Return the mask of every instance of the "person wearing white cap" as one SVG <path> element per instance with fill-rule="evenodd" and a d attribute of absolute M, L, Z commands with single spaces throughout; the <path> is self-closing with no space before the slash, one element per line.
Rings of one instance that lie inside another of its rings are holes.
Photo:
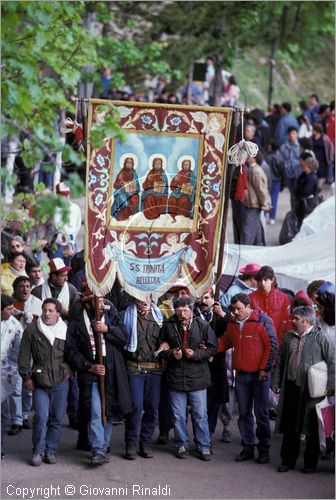
<path fill-rule="evenodd" d="M 222 307 L 228 308 L 230 304 L 231 298 L 235 295 L 239 293 L 246 293 L 248 294 L 256 290 L 257 286 L 257 282 L 255 278 L 256 273 L 261 269 L 260 264 L 250 263 L 245 266 L 239 269 L 239 273 L 238 277 L 235 277 L 231 285 L 225 293 L 221 296 L 220 301 Z"/>
<path fill-rule="evenodd" d="M 56 243 L 59 247 L 53 257 L 63 257 L 66 263 L 70 262 L 72 255 L 76 252 L 77 248 L 76 240 L 81 228 L 82 219 L 80 207 L 70 200 L 71 191 L 69 186 L 65 182 L 60 182 L 56 187 L 56 193 L 61 196 L 67 199 L 69 204 L 68 211 L 68 218 L 66 223 L 63 222 L 62 217 L 62 208 L 57 207 L 55 212 L 54 221 L 58 233 L 56 239 Z"/>
<path fill-rule="evenodd" d="M 32 295 L 33 295 L 43 301 L 47 298 L 56 298 L 62 303 L 62 310 L 61 314 L 62 318 L 66 320 L 68 316 L 69 309 L 75 300 L 79 298 L 78 292 L 74 286 L 68 283 L 68 272 L 72 267 L 65 265 L 64 261 L 60 258 L 54 258 L 49 261 L 49 266 L 50 270 L 49 277 L 43 284 L 36 287 L 32 290 Z"/>

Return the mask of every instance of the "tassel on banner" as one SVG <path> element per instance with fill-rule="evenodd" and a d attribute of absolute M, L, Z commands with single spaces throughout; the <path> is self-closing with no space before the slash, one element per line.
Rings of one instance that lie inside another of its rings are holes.
<path fill-rule="evenodd" d="M 245 191 L 247 191 L 249 186 L 246 171 L 246 167 L 244 162 L 240 167 L 240 172 L 237 181 L 237 185 L 235 195 L 235 200 L 239 201 L 243 201 L 245 197 Z"/>
<path fill-rule="evenodd" d="M 74 135 L 74 140 L 77 146 L 79 151 L 84 151 L 83 140 L 84 139 L 83 130 L 82 126 L 76 121 L 74 121 L 70 118 L 68 117 L 60 123 L 60 131 L 62 134 L 73 133 Z"/>
<path fill-rule="evenodd" d="M 239 143 L 235 144 L 229 149 L 228 154 L 228 162 L 237 166 L 241 165 L 246 162 L 247 158 L 256 156 L 259 148 L 256 144 L 249 141 L 242 139 Z"/>
<path fill-rule="evenodd" d="M 245 163 L 248 157 L 255 157 L 258 152 L 258 146 L 254 143 L 247 141 L 243 138 L 239 143 L 235 144 L 229 149 L 228 154 L 228 161 L 229 163 L 240 167 L 240 170 L 237 181 L 237 185 L 235 195 L 235 200 L 239 201 L 243 201 L 245 196 L 245 191 L 247 191 L 249 186 L 246 172 L 246 168 Z M 244 137 L 244 110 L 243 108 L 239 110 L 241 114 L 241 127 L 242 137 Z"/>

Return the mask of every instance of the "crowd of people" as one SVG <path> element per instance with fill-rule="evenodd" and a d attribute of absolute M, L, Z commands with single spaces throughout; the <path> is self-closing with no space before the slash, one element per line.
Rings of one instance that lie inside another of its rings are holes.
<path fill-rule="evenodd" d="M 261 110 L 255 109 L 245 117 L 244 139 L 258 145 L 257 157 L 249 157 L 244 167 L 244 172 L 247 182 L 242 190 L 239 169 L 235 170 L 231 192 L 235 243 L 254 245 L 266 245 L 265 231 L 267 222 L 272 225 L 276 223 L 279 194 L 284 188 L 288 189 L 290 197 L 290 213 L 294 219 L 296 233 L 300 230 L 303 221 L 323 200 L 322 192 L 325 185 L 335 185 L 335 119 L 334 100 L 328 105 L 318 105 L 318 96 L 310 95 L 310 106 L 302 100 L 306 109 L 305 114 L 296 118 L 291 112 L 292 108 L 290 103 L 284 102 L 279 106 L 275 105 L 268 116 Z M 303 115 L 305 128 L 299 125 Z M 292 230 L 291 237 L 282 242 L 287 242 L 295 235 Z"/>
<path fill-rule="evenodd" d="M 272 267 L 251 263 L 241 268 L 228 289 L 223 291 L 218 302 L 214 298 L 214 286 L 198 299 L 193 298 L 188 287 L 179 280 L 155 303 L 151 300 L 142 301 L 128 295 L 116 282 L 108 296 L 94 297 L 86 282 L 83 251 L 75 252 L 68 266 L 59 255 L 48 260 L 49 274 L 45 278 L 40 265 L 27 250 L 17 252 L 15 235 L 9 242 L 9 253 L 4 256 L 15 273 L 8 279 L 8 287 L 1 297 L 2 409 L 2 459 L 6 448 L 6 432 L 15 437 L 25 429 L 32 429 L 33 455 L 31 461 L 32 466 L 56 463 L 65 413 L 71 427 L 78 432 L 77 448 L 91 452 L 90 464 L 94 467 L 108 463 L 114 450 L 111 439 L 114 420 L 122 421 L 125 429 L 125 459 L 135 460 L 138 455 L 148 460 L 154 456 L 152 443 L 167 444 L 173 428 L 177 459 L 187 459 L 192 448 L 187 418 L 190 412 L 196 452 L 202 461 L 210 461 L 214 445 L 213 437 L 219 420 L 222 426 L 221 441 L 231 443 L 236 414 L 242 447 L 235 459 L 237 463 L 254 459 L 260 464 L 268 463 L 272 437 L 270 419 L 276 419 L 276 431 L 283 434 L 278 471 L 285 472 L 294 468 L 299 457 L 302 435 L 305 435 L 304 473 L 315 473 L 320 455 L 320 440 L 315 405 L 325 397 L 334 398 L 335 306 L 335 285 L 323 280 L 311 282 L 306 291 L 279 290 Z M 327 364 L 327 381 L 323 396 L 311 397 L 307 388 L 307 379 L 310 366 L 321 361 Z M 328 438 L 328 453 L 334 453 L 334 439 Z M 17 257 L 24 261 L 22 266 L 16 266 Z M 159 433 L 155 437 L 157 419 Z"/>
<path fill-rule="evenodd" d="M 1 452 L 4 459 L 7 435 L 18 436 L 25 428 L 32 431 L 33 453 L 31 465 L 56 464 L 65 413 L 71 426 L 77 433 L 77 448 L 91 453 L 90 464 L 94 467 L 109 463 L 113 421 L 122 421 L 125 428 L 125 459 L 153 458 L 153 440 L 164 447 L 173 428 L 177 459 L 187 459 L 192 447 L 188 429 L 189 409 L 197 454 L 202 461 L 210 461 L 214 445 L 213 438 L 218 422 L 222 424 L 221 441 L 230 444 L 236 413 L 242 448 L 234 460 L 241 462 L 254 459 L 260 464 L 268 463 L 272 437 L 270 419 L 276 419 L 276 431 L 283 434 L 278 471 L 286 472 L 295 467 L 300 453 L 300 443 L 305 435 L 304 473 L 315 473 L 320 455 L 319 431 L 315 405 L 326 396 L 332 401 L 334 393 L 335 313 L 335 285 L 324 280 L 311 282 L 306 291 L 279 290 L 273 268 L 253 263 L 244 266 L 217 303 L 212 287 L 199 299 L 192 298 L 189 288 L 177 282 L 157 303 L 135 299 L 122 290 L 117 281 L 107 297 L 93 297 L 85 279 L 84 250 L 78 250 L 76 239 L 81 227 L 80 209 L 70 198 L 70 187 L 48 175 L 46 186 L 67 200 L 68 222 L 64 225 L 61 208 L 57 209 L 54 219 L 27 232 L 22 230 L 22 214 L 9 213 L 2 232 L 1 355 L 2 363 Z M 275 104 L 268 113 L 256 108 L 245 116 L 243 139 L 259 145 L 257 157 L 250 156 L 242 170 L 235 169 L 231 192 L 235 244 L 265 245 L 265 221 L 275 224 L 279 192 L 287 187 L 299 230 L 304 218 L 319 204 L 323 184 L 334 184 L 335 104 L 320 104 L 317 95 L 311 94 L 308 102 L 300 101 L 301 116 L 294 117 L 290 103 Z M 172 93 L 163 77 L 158 78 L 153 96 L 133 96 L 130 88 L 121 92 L 110 87 L 111 75 L 105 70 L 102 80 L 104 88 L 101 98 L 183 104 L 187 102 L 187 88 Z M 214 59 L 209 57 L 206 62 L 205 80 L 201 87 L 194 85 L 191 90 L 193 104 L 214 104 Z M 321 361 L 327 364 L 327 382 L 323 396 L 314 399 L 308 392 L 307 379 L 310 366 Z M 221 106 L 235 106 L 239 98 L 239 88 L 233 75 L 221 73 L 222 87 Z M 19 177 L 25 168 L 17 164 L 18 181 L 16 192 L 32 192 L 31 176 Z M 142 201 L 149 219 L 152 208 L 147 194 Z M 334 438 L 328 438 L 328 453 L 334 454 Z M 45 253 L 48 261 L 48 277 L 43 268 Z M 240 175 L 246 175 L 243 190 Z M 155 437 L 157 418 L 159 434 Z"/>

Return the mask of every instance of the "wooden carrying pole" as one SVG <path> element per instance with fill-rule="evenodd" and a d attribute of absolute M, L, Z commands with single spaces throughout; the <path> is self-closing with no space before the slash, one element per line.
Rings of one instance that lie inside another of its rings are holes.
<path fill-rule="evenodd" d="M 219 301 L 220 291 L 220 285 L 222 270 L 224 254 L 224 250 L 227 231 L 227 223 L 229 206 L 231 185 L 234 165 L 230 164 L 226 158 L 226 173 L 225 177 L 224 198 L 222 214 L 221 220 L 222 222 L 222 227 L 219 246 L 218 253 L 219 251 L 218 257 L 216 277 L 216 282 L 215 295 L 214 297 L 215 301 Z M 235 144 L 236 140 L 238 124 L 238 108 L 234 108 L 233 125 L 230 136 L 229 144 L 229 148 Z"/>
<path fill-rule="evenodd" d="M 106 412 L 106 405 L 105 382 L 105 375 L 98 375 L 98 385 L 101 402 L 101 407 L 102 423 L 104 427 L 107 423 Z M 85 98 L 79 98 L 81 106 L 83 137 L 84 150 L 87 152 L 87 118 L 85 102 Z M 96 351 L 96 360 L 97 364 L 103 365 L 104 363 L 102 351 L 102 344 L 101 333 L 97 332 L 95 328 L 93 328 Z M 101 315 L 99 309 L 99 297 L 95 295 L 94 297 L 95 307 L 95 317 L 96 321 L 101 321 Z"/>
<path fill-rule="evenodd" d="M 81 109 L 82 121 L 82 127 L 84 140 L 83 141 L 84 152 L 86 153 L 87 151 L 87 110 L 85 102 L 86 104 L 87 99 L 83 98 L 80 98 Z"/>
<path fill-rule="evenodd" d="M 98 384 L 101 403 L 102 424 L 105 426 L 107 422 L 106 413 L 106 406 L 105 383 L 105 375 L 98 375 Z M 96 360 L 97 364 L 103 365 L 104 363 L 102 351 L 102 346 L 101 333 L 96 331 L 94 328 L 94 335 L 96 350 Z M 95 302 L 95 317 L 96 321 L 100 321 L 101 317 L 99 309 L 99 298 L 95 294 L 94 298 Z"/>

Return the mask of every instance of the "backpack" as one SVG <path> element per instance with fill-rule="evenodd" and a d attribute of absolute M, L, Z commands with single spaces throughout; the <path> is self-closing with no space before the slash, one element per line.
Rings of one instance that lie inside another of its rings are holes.
<path fill-rule="evenodd" d="M 281 228 L 279 235 L 279 245 L 283 245 L 291 241 L 298 232 L 298 222 L 297 217 L 295 213 L 291 211 L 289 211 L 286 215 Z"/>

